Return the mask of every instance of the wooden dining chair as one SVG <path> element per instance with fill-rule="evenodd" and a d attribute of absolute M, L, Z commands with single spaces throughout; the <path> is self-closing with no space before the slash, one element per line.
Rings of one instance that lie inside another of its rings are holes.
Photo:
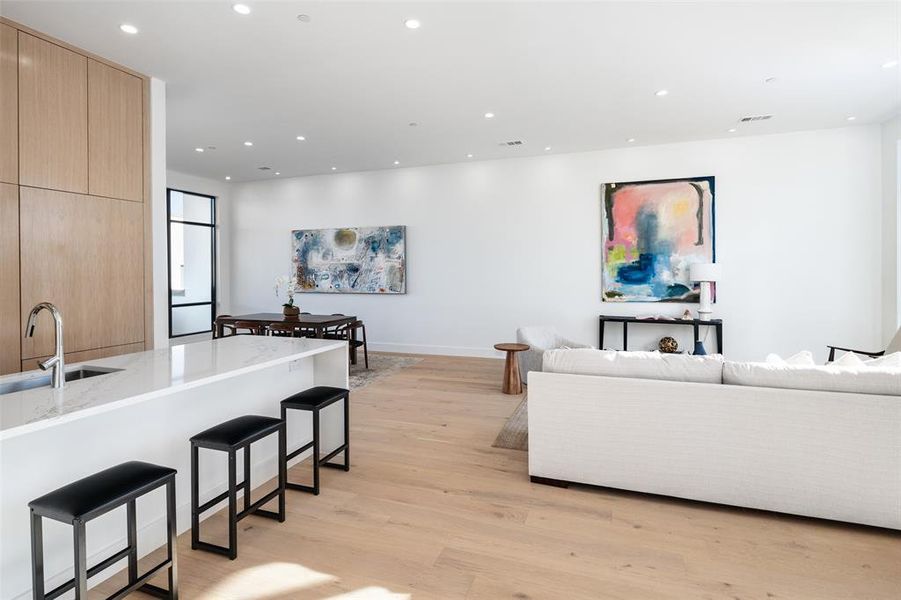
<path fill-rule="evenodd" d="M 235 331 L 234 335 L 264 335 L 266 328 L 265 324 L 253 321 L 237 321 L 232 325 Z"/>
<path fill-rule="evenodd" d="M 222 323 L 223 337 L 234 335 L 236 332 L 234 326 L 230 323 Z M 217 336 L 218 327 L 217 327 L 219 319 L 227 318 L 231 318 L 232 315 L 226 314 L 218 315 L 215 321 L 213 329 L 213 337 L 216 338 Z"/>
<path fill-rule="evenodd" d="M 272 323 L 268 326 L 267 335 L 279 337 L 303 337 L 299 335 L 301 329 L 299 326 L 289 323 Z"/>
<path fill-rule="evenodd" d="M 353 322 L 339 326 L 331 333 L 325 333 L 324 339 L 337 339 L 347 341 L 349 350 L 362 347 L 364 354 L 364 363 L 367 370 L 369 369 L 368 360 L 368 349 L 365 326 L 362 320 L 357 320 Z M 357 336 L 355 340 L 352 334 L 356 329 L 361 331 L 362 337 Z M 344 316 L 342 315 L 332 315 L 335 316 Z"/>

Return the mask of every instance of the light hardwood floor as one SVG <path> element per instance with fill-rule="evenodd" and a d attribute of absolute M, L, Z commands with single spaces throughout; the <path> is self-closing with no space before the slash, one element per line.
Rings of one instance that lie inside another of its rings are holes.
<path fill-rule="evenodd" d="M 289 491 L 287 522 L 249 517 L 239 524 L 239 558 L 235 561 L 191 550 L 188 533 L 179 538 L 181 598 L 340 599 L 383 598 L 582 599 L 898 599 L 901 595 L 901 535 L 888 531 L 621 492 L 582 488 L 559 489 L 529 483 L 526 452 L 491 448 L 492 441 L 521 398 L 500 394 L 503 361 L 425 356 L 422 362 L 352 394 L 352 471 L 324 470 L 320 497 Z M 204 535 L 224 526 L 221 513 L 205 522 Z"/>

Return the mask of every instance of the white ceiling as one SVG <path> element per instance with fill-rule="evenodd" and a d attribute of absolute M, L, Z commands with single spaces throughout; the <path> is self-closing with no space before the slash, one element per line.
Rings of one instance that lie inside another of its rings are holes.
<path fill-rule="evenodd" d="M 192 174 L 237 181 L 324 173 L 390 168 L 462 161 L 538 154 L 579 151 L 636 145 L 846 126 L 889 119 L 901 107 L 901 67 L 882 68 L 883 63 L 901 58 L 901 2 L 750 3 L 544 2 L 268 2 L 244 0 L 254 11 L 247 17 L 234 13 L 230 1 L 178 2 L 2 1 L 2 15 L 167 82 L 168 167 Z M 746 125 L 736 124 L 741 115 L 773 113 L 772 121 Z M 423 23 L 419 30 L 408 30 L 402 22 L 413 16 Z M 141 30 L 131 37 L 118 30 L 125 21 Z M 522 147 L 500 147 L 500 141 L 524 139 Z M 665 88 L 671 93 L 662 99 L 653 92 Z M 260 165 L 273 167 L 269 175 L 257 169 Z M 298 14 L 310 15 L 310 23 L 297 20 Z M 197 147 L 217 147 L 197 154 Z"/>

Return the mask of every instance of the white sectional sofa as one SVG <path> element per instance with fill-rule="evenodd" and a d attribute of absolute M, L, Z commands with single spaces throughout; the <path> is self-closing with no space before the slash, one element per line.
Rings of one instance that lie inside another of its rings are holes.
<path fill-rule="evenodd" d="M 897 529 L 901 529 L 901 368 L 802 367 L 724 362 L 721 357 L 670 356 L 591 350 L 556 350 L 545 353 L 542 372 L 531 372 L 528 383 L 529 471 L 534 482 L 551 483 L 573 482 Z"/>

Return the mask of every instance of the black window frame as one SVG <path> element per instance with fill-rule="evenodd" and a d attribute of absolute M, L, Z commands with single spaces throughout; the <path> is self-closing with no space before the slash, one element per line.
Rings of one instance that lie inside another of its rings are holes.
<path fill-rule="evenodd" d="M 167 259 L 168 331 L 169 339 L 179 338 L 207 333 L 212 333 L 215 320 L 217 316 L 217 264 L 218 260 L 216 243 L 217 233 L 216 217 L 217 213 L 217 197 L 209 195 L 176 188 L 167 188 Z M 210 229 L 211 247 L 211 288 L 210 301 L 174 304 L 172 295 L 171 230 L 172 223 L 179 223 L 185 225 L 206 227 Z M 206 223 L 172 218 L 171 209 L 171 192 L 176 192 L 209 199 L 211 208 L 210 223 Z M 211 307 L 210 313 L 211 317 L 209 329 L 181 334 L 173 335 L 172 322 L 173 308 L 207 305 Z"/>

